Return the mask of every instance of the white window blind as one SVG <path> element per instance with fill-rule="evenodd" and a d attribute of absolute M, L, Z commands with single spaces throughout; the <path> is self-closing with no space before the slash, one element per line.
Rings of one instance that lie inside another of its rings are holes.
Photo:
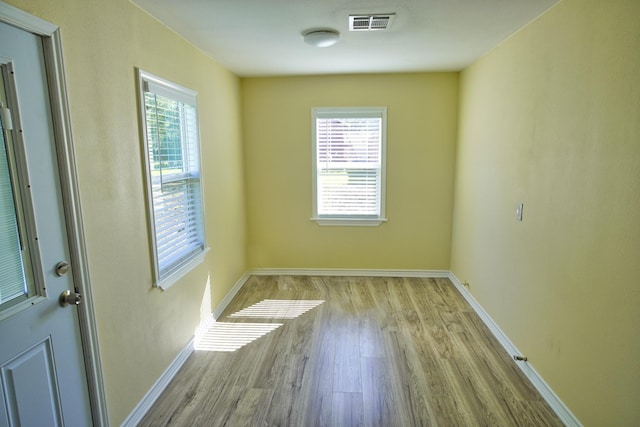
<path fill-rule="evenodd" d="M 166 280 L 174 276 L 202 255 L 206 249 L 203 216 L 202 194 L 200 174 L 200 156 L 196 93 L 141 71 L 142 100 L 144 105 L 145 153 L 150 201 L 152 206 L 151 219 L 156 279 L 156 283 L 161 287 L 168 287 L 172 282 Z"/>
<path fill-rule="evenodd" d="M 1 128 L 2 123 L 0 119 L 0 306 L 27 294 L 27 290 L 20 238 L 18 230 L 18 221 L 13 190 L 9 168 L 9 161 L 5 145 L 4 132 Z"/>
<path fill-rule="evenodd" d="M 323 224 L 335 224 L 368 225 L 377 225 L 384 220 L 385 131 L 386 110 L 382 108 L 316 108 L 312 110 L 313 128 L 314 178 L 314 218 Z"/>

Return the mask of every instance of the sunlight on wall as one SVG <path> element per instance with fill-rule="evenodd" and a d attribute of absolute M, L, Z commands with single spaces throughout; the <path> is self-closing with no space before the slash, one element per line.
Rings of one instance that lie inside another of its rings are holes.
<path fill-rule="evenodd" d="M 204 351 L 233 352 L 281 327 L 284 323 L 255 323 L 233 322 L 216 322 L 214 318 L 210 317 L 204 320 L 196 332 L 194 349 Z M 294 319 L 319 306 L 325 300 L 264 300 L 230 315 L 230 318 L 256 318 L 268 320 L 275 319 Z"/>
<path fill-rule="evenodd" d="M 208 274 L 206 284 L 202 298 L 200 309 L 200 321 L 202 325 L 210 318 L 213 311 L 211 300 L 211 278 Z"/>

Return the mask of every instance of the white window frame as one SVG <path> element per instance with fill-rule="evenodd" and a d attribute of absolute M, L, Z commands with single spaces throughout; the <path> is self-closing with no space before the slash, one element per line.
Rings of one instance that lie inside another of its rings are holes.
<path fill-rule="evenodd" d="M 197 92 L 137 68 L 138 76 L 139 100 L 146 184 L 148 220 L 151 246 L 153 258 L 153 270 L 154 286 L 165 290 L 175 283 L 188 272 L 203 261 L 208 248 L 206 241 L 204 206 L 201 173 L 202 172 L 197 100 Z M 191 223 L 191 228 L 198 236 L 197 243 L 188 247 L 187 253 L 168 262 L 159 258 L 158 243 L 158 224 L 156 220 L 157 206 L 153 191 L 154 187 L 152 174 L 147 123 L 147 115 L 145 105 L 145 93 L 153 93 L 159 96 L 177 101 L 185 105 L 195 107 L 195 130 L 188 142 L 182 130 L 181 142 L 184 150 L 189 150 L 187 156 L 198 156 L 195 160 L 187 160 L 198 170 L 190 170 L 188 174 L 182 173 L 177 181 L 197 182 L 195 187 L 199 187 L 199 194 L 195 193 L 190 196 L 196 198 L 197 202 L 193 212 L 196 217 L 195 223 Z M 183 144 L 191 144 L 190 148 L 185 148 Z"/>
<path fill-rule="evenodd" d="M 0 298 L 0 321 L 13 316 L 25 309 L 46 300 L 45 277 L 43 270 L 37 233 L 34 202 L 29 191 L 24 191 L 30 181 L 25 144 L 21 129 L 21 116 L 19 108 L 13 61 L 0 57 L 0 73 L 2 73 L 0 93 L 0 110 L 2 110 L 2 124 L 0 132 L 4 132 L 1 143 L 6 163 L 4 165 L 8 187 L 4 189 L 11 200 L 3 207 L 13 213 L 15 241 L 4 241 L 0 244 L 6 249 L 16 249 L 15 255 L 19 255 L 11 263 L 9 258 L 2 258 L 6 269 L 13 264 L 14 272 L 21 271 L 25 291 L 23 295 L 4 303 Z M 0 273 L 0 280 L 5 281 L 5 287 L 10 280 Z M 4 226 L 10 225 L 7 221 Z"/>
<path fill-rule="evenodd" d="M 312 147 L 312 220 L 323 226 L 378 226 L 387 220 L 385 214 L 386 180 L 386 149 L 387 107 L 316 107 L 311 109 Z M 377 203 L 379 210 L 377 215 L 357 215 L 353 214 L 337 215 L 323 215 L 318 213 L 318 179 L 317 120 L 322 119 L 331 119 L 334 118 L 381 118 L 380 153 L 380 172 L 378 184 Z"/>

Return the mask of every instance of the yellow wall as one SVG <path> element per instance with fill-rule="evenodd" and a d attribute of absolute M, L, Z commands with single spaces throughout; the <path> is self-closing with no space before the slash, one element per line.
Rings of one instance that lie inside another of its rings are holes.
<path fill-rule="evenodd" d="M 453 170 L 455 151 L 458 74 L 454 73 L 442 74 L 369 75 L 242 79 L 242 92 L 249 241 L 247 262 L 253 268 L 449 269 L 452 204 Z M 311 108 L 324 106 L 387 106 L 387 187 L 386 210 L 388 221 L 377 227 L 322 227 L 309 219 L 312 215 L 311 136 Z"/>
<path fill-rule="evenodd" d="M 245 239 L 244 194 L 240 117 L 240 82 L 236 77 L 126 0 L 10 0 L 14 5 L 61 27 L 72 122 L 91 276 L 111 425 L 120 425 L 192 336 L 202 313 L 210 313 L 245 270 Z M 207 236 L 211 250 L 203 263 L 166 292 L 152 288 L 152 283 L 145 197 L 134 70 L 136 66 L 198 91 L 200 112 Z"/>
<path fill-rule="evenodd" d="M 473 294 L 564 402 L 586 426 L 640 426 L 640 158 L 640 3 L 636 0 L 565 0 L 462 73 L 456 173 L 452 269 L 460 280 L 469 280 Z M 518 202 L 524 202 L 524 222 L 515 221 L 515 209 Z"/>

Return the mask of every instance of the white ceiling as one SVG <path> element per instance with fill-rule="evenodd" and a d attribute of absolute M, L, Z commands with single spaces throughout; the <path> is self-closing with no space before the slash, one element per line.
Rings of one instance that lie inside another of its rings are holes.
<path fill-rule="evenodd" d="M 293 0 L 131 0 L 240 77 L 314 74 L 452 71 L 461 70 L 556 3 L 557 0 Z M 348 32 L 348 18 L 349 14 L 371 14 L 376 13 L 395 13 L 395 19 L 389 31 L 365 32 Z M 302 33 L 313 28 L 331 28 L 340 32 L 341 40 L 334 46 L 323 48 L 312 47 L 303 42 Z"/>

